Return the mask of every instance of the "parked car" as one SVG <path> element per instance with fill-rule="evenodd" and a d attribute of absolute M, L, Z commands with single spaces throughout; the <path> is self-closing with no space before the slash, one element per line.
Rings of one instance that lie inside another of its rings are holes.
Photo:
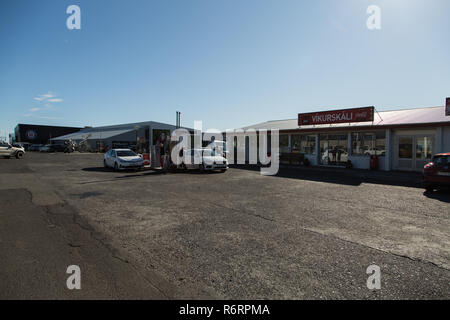
<path fill-rule="evenodd" d="M 66 145 L 63 143 L 53 143 L 55 144 L 51 144 L 51 146 L 54 152 L 64 152 L 65 148 L 66 150 Z"/>
<path fill-rule="evenodd" d="M 434 155 L 431 162 L 425 165 L 423 172 L 423 186 L 427 191 L 431 192 L 435 189 L 442 187 L 450 187 L 450 152 L 448 153 L 443 153 Z"/>
<path fill-rule="evenodd" d="M 46 144 L 48 145 L 44 145 L 40 147 L 39 148 L 39 152 L 54 152 L 54 149 L 52 145 L 50 144 Z"/>
<path fill-rule="evenodd" d="M 364 155 L 370 155 L 368 156 L 374 155 L 381 156 L 385 156 L 386 152 L 387 151 L 383 149 L 379 149 L 375 148 L 373 149 L 369 149 L 365 151 L 364 150 Z"/>
<path fill-rule="evenodd" d="M 29 151 L 29 147 L 33 144 L 25 142 L 19 142 L 21 143 L 17 143 L 19 144 L 23 147 L 25 151 Z"/>
<path fill-rule="evenodd" d="M 7 158 L 14 157 L 18 159 L 20 159 L 24 157 L 25 151 L 23 147 L 15 147 L 10 144 L 6 142 L 0 142 L 0 156 Z"/>
<path fill-rule="evenodd" d="M 191 149 L 183 152 L 183 160 L 180 166 L 180 168 L 185 170 L 190 169 L 199 169 L 202 171 L 219 170 L 224 173 L 228 168 L 228 160 L 221 155 L 217 154 L 214 150 L 210 149 Z"/>
<path fill-rule="evenodd" d="M 28 151 L 39 151 L 40 147 L 44 145 L 40 144 L 31 144 L 33 145 L 29 146 Z"/>
<path fill-rule="evenodd" d="M 114 170 L 136 169 L 140 169 L 144 166 L 142 157 L 138 155 L 133 151 L 129 149 L 112 149 L 105 153 L 104 158 L 104 167 L 107 168 L 107 167 L 114 168 Z"/>

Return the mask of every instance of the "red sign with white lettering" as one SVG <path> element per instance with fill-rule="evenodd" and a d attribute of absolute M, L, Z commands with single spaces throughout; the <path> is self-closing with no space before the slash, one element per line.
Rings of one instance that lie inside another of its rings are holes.
<path fill-rule="evenodd" d="M 298 126 L 311 125 L 327 124 L 346 123 L 358 122 L 373 121 L 374 119 L 374 107 L 365 107 L 359 108 L 348 109 L 329 111 L 298 114 Z"/>

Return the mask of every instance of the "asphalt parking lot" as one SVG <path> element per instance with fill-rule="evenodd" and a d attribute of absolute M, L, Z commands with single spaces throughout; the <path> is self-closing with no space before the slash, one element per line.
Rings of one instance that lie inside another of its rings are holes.
<path fill-rule="evenodd" d="M 368 179 L 349 178 L 322 171 L 307 171 L 282 168 L 279 176 L 267 177 L 246 168 L 233 168 L 224 173 L 201 173 L 195 172 L 162 174 L 156 171 L 126 172 L 113 172 L 102 167 L 102 154 L 49 154 L 27 153 L 24 159 L 0 159 L 0 226 L 0 298 L 132 298 L 165 299 L 177 298 L 276 299 L 450 299 L 450 194 L 444 191 L 429 195 L 413 184 L 381 182 Z M 80 265 L 83 289 L 71 291 L 65 287 L 66 268 L 69 264 Z M 381 268 L 381 290 L 368 290 L 366 267 L 376 264 Z"/>

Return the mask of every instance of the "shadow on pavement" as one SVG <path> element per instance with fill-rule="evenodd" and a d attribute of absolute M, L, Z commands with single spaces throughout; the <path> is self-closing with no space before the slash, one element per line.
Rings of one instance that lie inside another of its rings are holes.
<path fill-rule="evenodd" d="M 84 171 L 91 172 L 102 172 L 110 174 L 110 179 L 105 180 L 101 180 L 85 181 L 78 184 L 89 184 L 93 183 L 106 182 L 117 181 L 117 179 L 128 179 L 132 178 L 145 177 L 151 175 L 158 175 L 163 172 L 152 170 L 143 170 L 139 171 L 133 170 L 114 171 L 112 168 L 98 167 L 90 167 L 81 169 Z M 112 173 L 115 176 L 111 176 Z"/>
<path fill-rule="evenodd" d="M 398 172 L 392 171 L 388 172 L 357 169 L 332 168 L 324 167 L 300 167 L 281 165 L 276 177 L 314 181 L 317 182 L 322 182 L 357 186 L 363 183 L 380 184 L 396 186 L 412 187 L 417 188 L 422 188 L 421 177 L 421 173 L 413 172 Z M 230 167 L 237 169 L 256 171 L 260 171 L 260 166 L 254 165 L 230 165 Z"/>
<path fill-rule="evenodd" d="M 218 171 L 208 171 L 202 172 L 199 170 L 173 170 L 165 171 L 158 169 L 150 169 L 138 171 L 132 169 L 128 170 L 119 171 L 115 171 L 111 168 L 99 167 L 89 167 L 81 169 L 84 171 L 91 172 L 101 172 L 118 174 L 121 176 L 110 177 L 113 179 L 104 180 L 100 180 L 90 181 L 79 183 L 81 184 L 85 184 L 101 182 L 105 182 L 114 181 L 118 179 L 145 178 L 145 177 L 163 174 L 191 174 L 195 175 L 210 174 L 214 174 L 221 173 Z"/>
<path fill-rule="evenodd" d="M 113 168 L 97 167 L 87 167 L 89 168 L 85 168 L 81 169 L 84 171 L 93 172 L 114 172 Z M 117 171 L 120 172 L 128 172 L 126 171 Z M 70 170 L 72 171 L 76 171 L 76 169 L 74 170 Z M 132 170 L 128 171 L 129 172 Z"/>
<path fill-rule="evenodd" d="M 176 169 L 174 170 L 164 171 L 160 169 L 146 169 L 138 171 L 137 171 L 133 169 L 117 171 L 117 172 L 112 169 L 114 168 L 96 167 L 87 167 L 89 168 L 85 168 L 81 169 L 84 171 L 91 172 L 105 172 L 112 173 L 110 172 L 121 173 L 125 173 L 136 172 L 135 176 L 149 175 L 160 174 L 174 173 L 197 174 L 201 174 L 220 173 L 220 171 L 212 171 L 208 170 L 202 173 L 199 169 L 187 170 Z M 67 170 L 70 171 L 78 171 L 75 169 L 70 169 L 72 170 Z"/>
<path fill-rule="evenodd" d="M 132 172 L 139 176 L 143 174 L 147 174 L 151 173 L 152 174 L 159 173 L 159 172 L 152 170 L 153 171 L 145 170 L 128 169 L 116 171 L 115 172 L 113 168 L 97 167 L 87 167 L 89 168 L 85 168 L 81 169 L 84 171 L 91 172 L 97 172 L 114 173 L 121 174 L 132 173 Z M 68 170 L 71 171 L 78 171 L 75 169 L 73 170 Z M 136 174 L 139 173 L 141 174 Z"/>
<path fill-rule="evenodd" d="M 422 194 L 428 198 L 438 200 L 444 202 L 450 203 L 450 189 L 448 188 L 444 189 L 441 189 L 437 191 L 431 192 L 426 191 Z"/>

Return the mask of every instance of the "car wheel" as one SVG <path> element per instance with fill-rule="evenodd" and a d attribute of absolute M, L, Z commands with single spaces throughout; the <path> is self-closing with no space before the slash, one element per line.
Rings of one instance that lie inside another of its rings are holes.
<path fill-rule="evenodd" d="M 22 159 L 23 157 L 23 152 L 17 152 L 16 157 L 18 159 Z"/>
<path fill-rule="evenodd" d="M 118 171 L 118 165 L 116 161 L 114 165 L 114 170 L 117 171 Z"/>
<path fill-rule="evenodd" d="M 105 168 L 107 168 L 108 167 L 106 161 L 106 160 L 103 161 L 104 167 Z"/>

